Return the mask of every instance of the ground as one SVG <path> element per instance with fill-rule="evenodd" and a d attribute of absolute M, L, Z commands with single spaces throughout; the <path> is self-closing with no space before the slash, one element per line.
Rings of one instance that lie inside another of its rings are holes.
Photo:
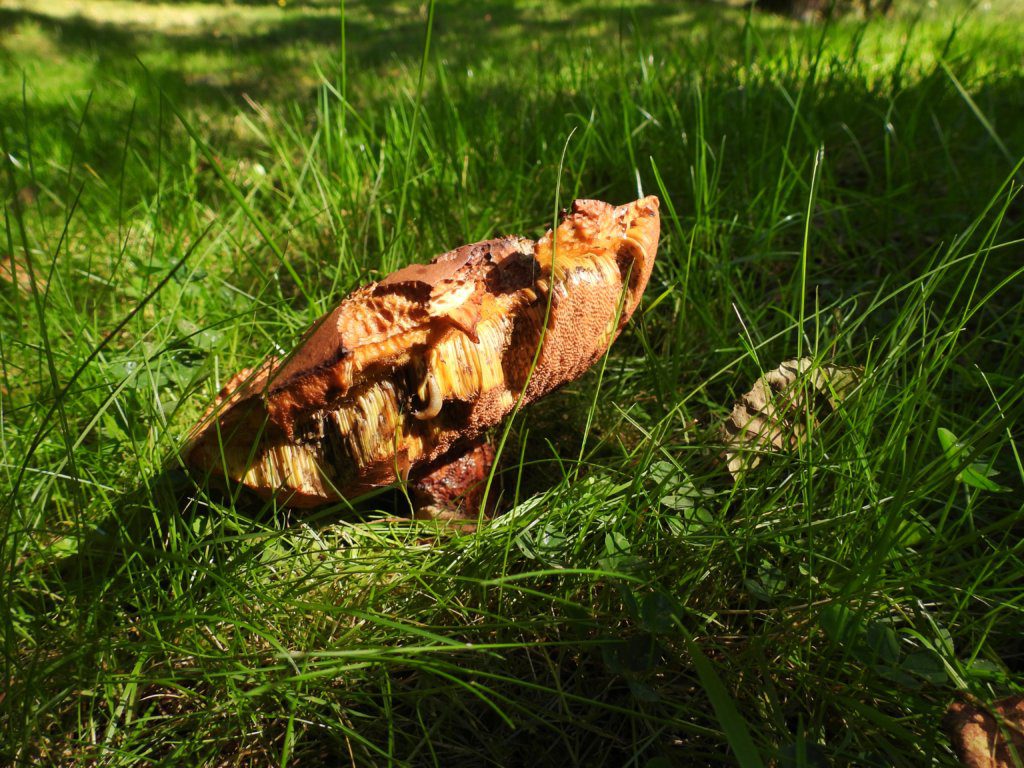
<path fill-rule="evenodd" d="M 1024 10 L 1011 0 L 981 4 L 897 2 L 892 17 L 806 24 L 721 3 L 673 0 L 387 3 L 178 3 L 0 0 L 0 135 L 4 212 L 0 244 L 0 445 L 3 677 L 0 699 L 0 762 L 16 764 L 419 765 L 955 765 L 939 722 L 954 698 L 985 702 L 1022 690 L 1024 619 L 1020 436 L 1024 335 L 1021 183 L 1024 179 Z M 498 475 L 502 516 L 471 535 L 393 519 L 405 502 L 395 492 L 302 515 L 197 485 L 176 467 L 176 447 L 231 373 L 283 349 L 350 287 L 459 244 L 506 232 L 537 236 L 575 196 L 624 202 L 642 193 L 661 196 L 664 237 L 644 304 L 602 365 L 509 424 Z M 735 482 L 722 462 L 722 423 L 760 374 L 798 356 L 861 370 L 858 387 L 792 451 L 769 455 Z"/>

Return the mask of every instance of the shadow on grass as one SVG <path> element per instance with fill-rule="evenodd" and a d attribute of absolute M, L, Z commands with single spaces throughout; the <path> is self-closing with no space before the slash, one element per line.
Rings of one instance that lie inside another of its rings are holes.
<path fill-rule="evenodd" d="M 234 552 L 222 533 L 213 533 L 220 517 L 229 516 L 241 524 L 237 531 L 262 530 L 269 536 L 299 524 L 318 530 L 341 522 L 364 524 L 390 519 L 396 522 L 409 517 L 408 502 L 398 489 L 386 488 L 358 499 L 313 510 L 294 510 L 272 504 L 242 486 L 230 490 L 223 482 L 203 481 L 179 469 L 169 469 L 158 473 L 114 501 L 112 514 L 91 527 L 82 537 L 75 552 L 48 565 L 59 577 L 69 595 L 89 601 L 108 591 L 113 584 L 131 586 L 132 582 L 118 576 L 127 565 L 155 569 L 182 559 L 190 561 L 197 550 L 213 547 L 218 551 L 212 557 L 230 570 L 245 565 L 237 557 L 243 549 L 251 556 L 258 548 L 241 548 Z"/>

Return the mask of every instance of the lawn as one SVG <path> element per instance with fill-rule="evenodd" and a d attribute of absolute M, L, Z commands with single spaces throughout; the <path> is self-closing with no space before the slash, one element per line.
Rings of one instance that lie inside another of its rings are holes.
<path fill-rule="evenodd" d="M 4 219 L 0 237 L 0 558 L 3 680 L 0 684 L 0 763 L 22 765 L 601 765 L 956 766 L 940 720 L 956 698 L 985 703 L 1024 690 L 1024 466 L 1020 453 L 1024 365 L 1024 8 L 1011 0 L 981 4 L 897 2 L 894 16 L 810 24 L 699 0 L 261 3 L 0 0 L 0 154 Z M 602 367 L 515 417 L 499 466 L 502 515 L 472 534 L 395 518 L 403 500 L 392 492 L 303 514 L 203 487 L 180 470 L 175 451 L 231 373 L 289 348 L 304 329 L 354 286 L 456 245 L 510 232 L 537 237 L 575 196 L 625 203 L 643 193 L 661 197 L 663 239 L 644 303 Z M 762 374 L 795 357 L 860 369 L 858 386 L 792 450 L 770 454 L 735 482 L 724 466 L 722 428 L 734 403 Z"/>

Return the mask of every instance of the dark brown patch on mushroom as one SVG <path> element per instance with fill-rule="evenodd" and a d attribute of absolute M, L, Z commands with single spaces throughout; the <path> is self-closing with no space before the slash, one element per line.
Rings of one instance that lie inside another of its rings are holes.
<path fill-rule="evenodd" d="M 341 308 L 340 305 L 320 319 L 303 334 L 292 354 L 272 373 L 270 389 L 271 393 L 281 390 L 297 378 L 309 375 L 335 365 L 349 354 L 345 341 L 336 330 Z"/>
<path fill-rule="evenodd" d="M 541 274 L 540 266 L 532 252 L 509 251 L 504 253 L 502 259 L 495 264 L 495 268 L 488 273 L 486 285 L 489 291 L 494 294 L 507 294 L 533 286 Z"/>
<path fill-rule="evenodd" d="M 445 454 L 414 475 L 411 483 L 417 518 L 451 520 L 475 519 L 479 513 L 488 476 L 495 457 L 494 448 L 487 442 L 459 443 Z M 489 516 L 489 509 L 485 516 Z"/>
<path fill-rule="evenodd" d="M 458 248 L 440 255 L 427 264 L 413 264 L 393 272 L 379 282 L 375 291 L 377 293 L 400 286 L 416 285 L 430 289 L 442 281 L 450 279 L 474 258 L 478 244 Z"/>

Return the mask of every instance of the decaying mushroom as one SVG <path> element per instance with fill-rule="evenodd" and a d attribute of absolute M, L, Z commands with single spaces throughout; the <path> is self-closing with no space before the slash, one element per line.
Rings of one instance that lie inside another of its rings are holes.
<path fill-rule="evenodd" d="M 409 480 L 422 513 L 432 516 L 477 515 L 479 488 L 494 454 L 485 443 L 487 430 L 500 422 L 519 402 L 526 404 L 581 376 L 608 348 L 637 307 L 652 270 L 659 238 L 658 199 L 649 197 L 618 207 L 594 200 L 576 200 L 555 231 L 535 242 L 519 237 L 505 237 L 463 246 L 438 256 L 431 263 L 408 266 L 353 292 L 307 331 L 296 350 L 283 360 L 273 358 L 232 378 L 191 435 L 181 453 L 187 466 L 199 472 L 224 477 L 292 507 L 314 507 L 402 480 Z"/>

